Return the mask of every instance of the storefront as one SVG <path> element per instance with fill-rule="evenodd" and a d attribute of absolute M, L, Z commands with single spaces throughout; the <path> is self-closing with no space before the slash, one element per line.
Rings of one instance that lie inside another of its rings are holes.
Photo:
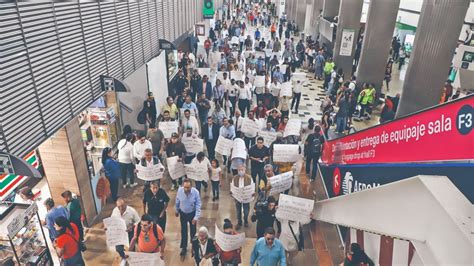
<path fill-rule="evenodd" d="M 40 217 L 38 213 L 38 207 L 36 203 L 30 205 L 26 204 L 7 203 L 3 202 L 0 206 L 0 265 L 52 265 L 53 261 L 44 230 L 40 223 Z"/>

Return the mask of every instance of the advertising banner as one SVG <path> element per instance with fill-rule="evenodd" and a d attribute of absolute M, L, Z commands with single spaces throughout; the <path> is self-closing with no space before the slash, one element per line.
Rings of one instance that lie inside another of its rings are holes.
<path fill-rule="evenodd" d="M 322 156 L 322 162 L 327 165 L 340 164 L 394 163 L 417 162 L 474 160 L 474 134 L 472 130 L 474 122 L 474 95 L 414 114 L 409 116 L 337 139 L 326 142 L 324 148 Z"/>

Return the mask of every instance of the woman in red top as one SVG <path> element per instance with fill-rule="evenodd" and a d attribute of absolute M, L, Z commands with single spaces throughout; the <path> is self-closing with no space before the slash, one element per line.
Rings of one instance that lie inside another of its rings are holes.
<path fill-rule="evenodd" d="M 267 109 L 265 107 L 262 102 L 263 101 L 259 101 L 258 104 L 253 110 L 255 114 L 257 119 L 266 118 Z"/>
<path fill-rule="evenodd" d="M 54 246 L 58 255 L 62 262 L 61 265 L 68 266 L 85 265 L 79 246 L 80 237 L 78 228 L 75 224 L 70 222 L 67 218 L 61 216 L 57 218 L 56 217 L 54 226 L 58 234 L 55 240 Z"/>
<path fill-rule="evenodd" d="M 226 266 L 236 266 L 240 264 L 241 262 L 241 248 L 235 250 L 229 251 L 223 251 L 215 242 L 215 245 L 216 249 L 219 254 L 220 262 L 221 260 L 221 265 Z M 223 229 L 225 234 L 233 235 L 237 234 L 234 230 L 231 222 L 229 219 L 225 219 L 224 222 Z"/>
<path fill-rule="evenodd" d="M 278 126 L 277 130 L 278 132 L 282 132 L 282 133 L 284 132 L 288 121 L 288 117 L 285 116 L 281 122 Z"/>

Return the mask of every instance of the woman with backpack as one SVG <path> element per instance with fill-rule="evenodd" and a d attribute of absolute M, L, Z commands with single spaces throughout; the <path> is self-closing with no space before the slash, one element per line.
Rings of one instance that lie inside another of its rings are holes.
<path fill-rule="evenodd" d="M 347 254 L 343 264 L 345 266 L 355 266 L 359 265 L 363 263 L 370 265 L 368 266 L 372 266 L 376 265 L 374 263 L 361 248 L 358 243 L 352 243 L 350 246 L 350 250 Z"/>
<path fill-rule="evenodd" d="M 61 261 L 61 265 L 68 266 L 72 266 L 85 265 L 82 255 L 81 251 L 80 238 L 78 227 L 74 223 L 70 222 L 66 217 L 60 216 L 55 219 L 54 226 L 55 230 L 59 233 L 55 240 L 54 244 L 57 254 Z"/>

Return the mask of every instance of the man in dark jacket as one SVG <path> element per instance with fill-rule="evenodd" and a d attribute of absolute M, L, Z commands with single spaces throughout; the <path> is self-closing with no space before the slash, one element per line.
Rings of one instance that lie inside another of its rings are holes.
<path fill-rule="evenodd" d="M 148 92 L 147 97 L 143 104 L 143 109 L 146 116 L 146 120 L 149 126 L 149 128 L 154 128 L 156 123 L 157 111 L 155 102 L 154 97 L 152 92 Z"/>
<path fill-rule="evenodd" d="M 197 70 L 196 69 L 193 71 L 193 75 L 191 76 L 190 87 L 190 94 L 192 101 L 196 101 L 196 95 L 198 91 L 199 86 L 202 81 L 202 79 Z"/>
<path fill-rule="evenodd" d="M 208 76 L 206 75 L 205 74 L 202 78 L 202 82 L 199 83 L 198 90 L 198 95 L 205 94 L 207 99 L 210 100 L 211 100 L 212 96 L 212 87 L 211 83 L 208 80 Z"/>
<path fill-rule="evenodd" d="M 211 116 L 210 115 L 207 119 L 207 123 L 202 126 L 202 137 L 205 141 L 209 159 L 211 160 L 215 159 L 215 148 L 219 135 L 219 129 L 220 129 L 218 125 L 214 123 Z"/>

